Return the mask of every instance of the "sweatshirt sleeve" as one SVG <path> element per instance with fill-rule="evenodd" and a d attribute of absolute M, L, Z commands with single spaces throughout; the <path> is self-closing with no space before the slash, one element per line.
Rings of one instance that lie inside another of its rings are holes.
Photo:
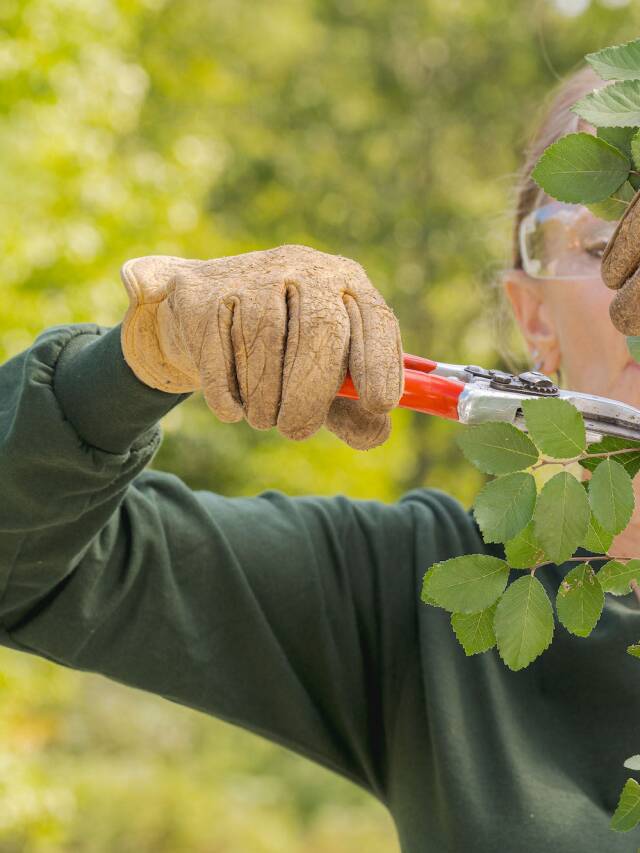
<path fill-rule="evenodd" d="M 120 329 L 84 324 L 46 329 L 27 350 L 0 366 L 0 642 L 74 668 L 96 672 L 221 718 L 278 742 L 353 780 L 384 801 L 396 712 L 408 663 L 417 655 L 417 612 L 422 575 L 430 562 L 478 548 L 477 534 L 467 514 L 454 499 L 435 489 L 419 490 L 395 504 L 316 497 L 291 498 L 273 490 L 251 498 L 229 498 L 206 491 L 194 491 L 173 474 L 144 469 L 161 443 L 160 418 L 188 395 L 169 395 L 140 383 L 121 356 Z"/>

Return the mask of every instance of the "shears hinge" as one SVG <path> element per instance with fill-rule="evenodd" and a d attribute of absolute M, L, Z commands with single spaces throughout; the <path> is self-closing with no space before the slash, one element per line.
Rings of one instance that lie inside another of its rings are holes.
<path fill-rule="evenodd" d="M 503 391 L 542 396 L 558 396 L 559 388 L 554 384 L 550 378 L 541 372 L 532 370 L 523 372 L 517 375 L 499 370 L 488 369 L 475 365 L 469 365 L 463 369 L 473 377 L 488 380 L 491 388 Z"/>

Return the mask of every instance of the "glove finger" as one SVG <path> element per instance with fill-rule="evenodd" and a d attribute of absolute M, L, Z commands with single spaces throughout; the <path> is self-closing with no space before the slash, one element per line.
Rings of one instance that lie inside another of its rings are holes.
<path fill-rule="evenodd" d="M 370 412 L 387 412 L 398 404 L 403 388 L 403 352 L 398 322 L 392 311 L 377 294 L 369 292 L 360 295 L 345 294 L 344 301 L 350 320 L 351 332 L 349 358 L 349 370 L 363 407 Z"/>
<path fill-rule="evenodd" d="M 213 300 L 209 310 L 207 322 L 202 339 L 201 350 L 198 359 L 203 395 L 207 405 L 222 422 L 236 422 L 242 420 L 244 413 L 236 376 L 232 337 L 233 316 L 238 304 L 238 297 L 228 297 L 225 299 Z"/>
<path fill-rule="evenodd" d="M 640 270 L 636 272 L 617 292 L 609 307 L 610 316 L 614 326 L 622 333 L 626 335 L 640 335 Z"/>
<path fill-rule="evenodd" d="M 272 287 L 250 290 L 242 295 L 233 317 L 232 338 L 235 357 L 235 370 L 246 419 L 251 426 L 257 429 L 267 429 L 276 426 L 282 389 L 282 377 L 287 328 L 287 313 L 285 293 L 282 284 L 277 284 Z"/>
<path fill-rule="evenodd" d="M 385 442 L 391 433 L 391 419 L 388 414 L 380 413 L 371 413 L 364 409 L 358 400 L 336 398 L 330 407 L 325 426 L 339 438 L 353 448 L 359 450 L 367 450 L 378 446 Z"/>
<path fill-rule="evenodd" d="M 621 288 L 629 276 L 633 274 L 640 264 L 640 190 L 632 199 L 617 226 L 604 251 L 601 264 L 601 274 L 604 282 L 609 288 L 616 289 Z"/>
<path fill-rule="evenodd" d="M 338 295 L 321 286 L 301 288 L 290 282 L 287 286 L 287 304 L 288 316 L 286 350 L 284 360 L 282 394 L 277 426 L 282 435 L 299 441 L 315 433 L 325 421 L 330 407 L 346 375 L 349 337 L 349 319 L 342 301 Z"/>

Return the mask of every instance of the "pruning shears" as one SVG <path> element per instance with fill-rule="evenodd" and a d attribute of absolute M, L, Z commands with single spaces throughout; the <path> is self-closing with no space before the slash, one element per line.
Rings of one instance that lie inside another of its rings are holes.
<path fill-rule="evenodd" d="M 527 431 L 521 404 L 523 400 L 541 397 L 554 397 L 567 400 L 582 413 L 589 442 L 596 442 L 607 436 L 640 440 L 640 410 L 619 401 L 585 393 L 558 388 L 546 374 L 532 370 L 517 374 L 471 365 L 452 364 L 404 354 L 404 392 L 398 406 L 468 424 L 478 424 L 490 421 L 508 421 L 523 431 Z M 358 395 L 351 378 L 347 375 L 338 396 L 357 399 Z"/>

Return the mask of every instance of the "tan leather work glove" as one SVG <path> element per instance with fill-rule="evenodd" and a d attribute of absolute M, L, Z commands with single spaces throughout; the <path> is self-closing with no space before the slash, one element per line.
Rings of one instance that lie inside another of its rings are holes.
<path fill-rule="evenodd" d="M 607 286 L 617 291 L 609 309 L 612 322 L 619 331 L 626 335 L 640 335 L 640 191 L 635 194 L 618 224 L 604 251 L 601 266 L 601 272 L 603 280 Z"/>
<path fill-rule="evenodd" d="M 164 256 L 148 256 L 127 261 L 120 272 L 131 302 L 122 325 L 122 347 L 125 359 L 138 378 L 147 385 L 174 394 L 202 389 L 207 405 L 221 421 L 234 422 L 244 418 L 257 430 L 276 426 L 283 435 L 298 440 L 314 434 L 323 424 L 355 449 L 367 449 L 383 443 L 391 431 L 389 412 L 400 399 L 403 383 L 402 348 L 397 320 L 358 262 L 299 245 L 285 245 L 274 249 L 203 261 Z M 360 398 L 359 402 L 335 397 L 349 369 Z"/>

